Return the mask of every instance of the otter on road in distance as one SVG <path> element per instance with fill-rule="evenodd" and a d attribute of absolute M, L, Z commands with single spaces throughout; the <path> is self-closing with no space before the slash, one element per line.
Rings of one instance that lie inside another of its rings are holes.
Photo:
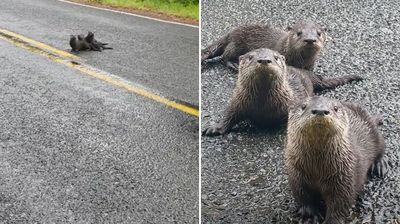
<path fill-rule="evenodd" d="M 94 37 L 94 33 L 90 31 L 88 31 L 88 33 L 85 39 L 90 45 L 92 49 L 92 50 L 101 51 L 104 49 L 114 49 L 110 47 L 106 47 L 106 45 L 108 45 L 108 43 L 104 43 L 96 40 Z"/>
<path fill-rule="evenodd" d="M 225 112 L 222 121 L 215 126 L 206 128 L 203 132 L 204 135 L 213 136 L 228 133 L 234 125 L 244 120 L 250 120 L 256 125 L 263 128 L 276 128 L 286 123 L 288 114 L 288 108 L 292 103 L 313 95 L 314 91 L 328 89 L 356 80 L 362 80 L 362 77 L 351 75 L 334 78 L 325 78 L 321 76 L 314 75 L 312 72 L 291 67 L 285 64 L 285 57 L 281 55 L 277 52 L 269 49 L 264 48 L 255 50 L 244 55 L 240 56 L 239 73 L 235 88 L 228 107 Z"/>
<path fill-rule="evenodd" d="M 298 21 L 293 27 L 289 27 L 287 32 L 269 25 L 250 25 L 237 28 L 203 50 L 201 56 L 201 62 L 204 66 L 209 60 L 220 56 L 227 66 L 235 70 L 238 70 L 238 62 L 239 56 L 256 49 L 261 48 L 268 48 L 277 51 L 286 57 L 286 63 L 291 66 L 298 68 L 309 70 L 313 70 L 314 65 L 321 50 L 324 46 L 326 39 L 325 29 L 314 23 L 309 21 Z"/>
<path fill-rule="evenodd" d="M 82 35 L 78 35 L 78 37 L 74 36 L 75 35 L 70 35 L 70 40 L 69 42 L 72 49 L 72 51 L 73 51 L 77 52 L 75 51 L 89 50 L 91 49 L 90 44 L 86 41 L 84 39 Z"/>
<path fill-rule="evenodd" d="M 300 207 L 298 211 L 303 222 L 310 223 L 318 223 L 320 216 L 325 217 L 324 224 L 345 223 L 351 207 L 355 202 L 356 197 L 360 193 L 367 178 L 368 171 L 382 178 L 388 165 L 382 159 L 384 152 L 384 139 L 377 127 L 379 120 L 369 115 L 367 111 L 355 104 L 338 102 L 327 98 L 314 96 L 298 103 L 290 109 L 288 121 L 287 136 L 287 144 L 285 150 L 285 162 L 289 178 L 289 184 L 295 199 Z"/>
<path fill-rule="evenodd" d="M 108 44 L 109 43 L 104 43 L 97 41 L 94 37 L 94 33 L 93 33 L 89 31 L 87 36 L 86 37 L 82 34 L 78 35 L 77 37 L 73 35 L 70 35 L 70 42 L 69 42 L 72 49 L 72 51 L 79 51 L 88 50 L 97 51 L 101 51 L 104 49 L 114 49 L 110 47 L 108 47 L 104 46 Z"/>

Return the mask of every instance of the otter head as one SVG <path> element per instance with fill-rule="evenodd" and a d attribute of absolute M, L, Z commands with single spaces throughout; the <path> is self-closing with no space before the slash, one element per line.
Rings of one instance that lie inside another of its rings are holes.
<path fill-rule="evenodd" d="M 254 82 L 258 82 L 261 80 L 267 80 L 271 81 L 276 80 L 283 80 L 286 76 L 286 70 L 285 57 L 275 51 L 265 48 L 260 48 L 262 49 L 257 49 L 239 57 L 239 79 L 245 79 Z"/>
<path fill-rule="evenodd" d="M 312 22 L 308 21 L 299 21 L 291 27 L 288 27 L 289 35 L 289 46 L 292 46 L 290 50 L 293 50 L 297 52 L 305 54 L 319 52 L 324 46 L 326 39 L 326 30 L 320 26 Z"/>
<path fill-rule="evenodd" d="M 316 96 L 306 99 L 305 101 L 292 106 L 289 111 L 288 129 L 302 136 L 301 139 L 306 140 L 310 143 L 312 142 L 319 145 L 324 144 L 324 140 L 327 140 L 333 137 L 340 137 L 346 134 L 349 126 L 349 120 L 346 111 L 341 103 L 337 101 L 323 97 Z"/>
<path fill-rule="evenodd" d="M 75 36 L 71 34 L 70 36 L 70 40 L 76 40 L 76 37 Z"/>

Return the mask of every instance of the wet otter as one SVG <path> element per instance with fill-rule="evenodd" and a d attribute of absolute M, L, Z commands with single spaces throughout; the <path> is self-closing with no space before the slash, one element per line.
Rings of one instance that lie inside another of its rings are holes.
<path fill-rule="evenodd" d="M 72 49 L 72 51 L 79 51 L 88 50 L 97 51 L 101 51 L 104 49 L 114 49 L 110 47 L 108 47 L 104 46 L 109 44 L 108 43 L 104 43 L 97 41 L 94 37 L 94 33 L 89 31 L 87 36 L 86 37 L 82 34 L 78 35 L 79 36 L 70 35 L 70 45 Z"/>
<path fill-rule="evenodd" d="M 94 37 L 94 33 L 90 31 L 89 31 L 85 39 L 90 45 L 92 49 L 92 50 L 101 51 L 104 49 L 114 49 L 110 47 L 106 47 L 106 45 L 108 45 L 108 43 L 104 43 L 96 40 Z"/>
<path fill-rule="evenodd" d="M 91 49 L 90 44 L 86 41 L 84 39 L 82 36 L 83 35 L 78 35 L 78 37 L 74 36 L 75 35 L 70 35 L 70 40 L 69 42 L 72 49 L 72 51 L 76 51 L 89 50 Z"/>
<path fill-rule="evenodd" d="M 286 63 L 291 66 L 312 71 L 318 55 L 323 47 L 326 40 L 326 36 L 325 29 L 314 23 L 309 21 L 298 21 L 293 27 L 289 27 L 287 32 L 269 25 L 251 25 L 239 27 L 226 35 L 202 51 L 201 60 L 203 66 L 208 60 L 220 56 L 227 66 L 237 70 L 238 66 L 238 60 L 239 56 L 256 49 L 261 48 L 268 48 L 277 51 L 286 57 Z"/>
<path fill-rule="evenodd" d="M 384 139 L 377 127 L 378 121 L 359 106 L 351 103 L 343 103 L 323 97 L 314 96 L 298 103 L 290 109 L 289 114 L 287 133 L 287 144 L 285 150 L 285 162 L 289 178 L 289 184 L 296 201 L 300 206 L 299 213 L 303 221 L 310 223 L 317 223 L 319 216 L 325 217 L 324 223 L 328 224 L 339 223 L 344 223 L 351 207 L 354 203 L 357 196 L 362 189 L 363 185 L 367 178 L 367 174 L 369 169 L 378 176 L 383 176 L 386 164 L 382 159 L 384 152 Z"/>
<path fill-rule="evenodd" d="M 243 120 L 250 120 L 256 125 L 263 128 L 267 127 L 272 128 L 278 127 L 286 123 L 287 119 L 289 105 L 314 94 L 314 91 L 332 88 L 354 80 L 361 80 L 360 76 L 346 76 L 335 78 L 325 78 L 321 76 L 317 76 L 306 70 L 296 69 L 285 64 L 285 58 L 277 52 L 269 49 L 264 48 L 255 50 L 244 55 L 240 56 L 239 74 L 233 94 L 228 107 L 225 112 L 222 121 L 217 125 L 213 127 L 208 127 L 202 133 L 209 136 L 219 135 L 229 132 L 233 126 Z"/>

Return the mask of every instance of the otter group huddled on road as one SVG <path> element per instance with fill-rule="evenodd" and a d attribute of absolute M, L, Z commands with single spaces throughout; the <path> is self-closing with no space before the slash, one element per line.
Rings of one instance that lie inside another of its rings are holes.
<path fill-rule="evenodd" d="M 373 116 L 360 106 L 349 102 L 343 102 L 315 95 L 315 93 L 354 81 L 360 81 L 363 77 L 352 75 L 330 78 L 314 74 L 312 70 L 320 52 L 324 46 L 327 37 L 325 29 L 309 21 L 300 21 L 286 31 L 269 26 L 251 25 L 237 28 L 203 50 L 201 54 L 202 67 L 218 59 L 231 68 L 239 72 L 231 99 L 221 121 L 215 125 L 207 127 L 202 131 L 203 135 L 212 136 L 226 134 L 239 122 L 247 120 L 258 127 L 272 129 L 287 127 L 286 143 L 284 154 L 290 188 L 299 207 L 300 222 L 311 223 L 318 223 L 323 220 L 324 224 L 345 223 L 351 207 L 360 193 L 369 173 L 382 177 L 388 167 L 383 158 L 385 144 L 377 125 L 381 124 L 379 116 Z"/>
<path fill-rule="evenodd" d="M 74 35 L 70 35 L 70 40 L 69 42 L 71 47 L 74 52 L 89 50 L 96 51 L 100 51 L 100 52 L 105 49 L 114 49 L 110 47 L 107 47 L 108 43 L 104 43 L 97 41 L 94 37 L 94 33 L 90 31 L 89 31 L 86 37 L 82 34 L 76 36 Z"/>

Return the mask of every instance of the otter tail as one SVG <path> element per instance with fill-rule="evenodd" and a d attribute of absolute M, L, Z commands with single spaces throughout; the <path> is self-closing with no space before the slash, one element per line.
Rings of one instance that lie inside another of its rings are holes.
<path fill-rule="evenodd" d="M 348 75 L 340 77 L 331 78 L 325 77 L 318 75 L 310 75 L 310 78 L 312 82 L 314 88 L 314 92 L 319 92 L 328 89 L 333 89 L 337 87 L 353 81 L 359 81 L 363 80 L 363 78 L 359 76 L 355 75 Z"/>
<path fill-rule="evenodd" d="M 227 47 L 228 42 L 227 38 L 229 37 L 225 36 L 223 37 L 206 48 L 201 52 L 201 64 L 204 65 L 206 64 L 207 60 L 209 60 L 222 55 L 224 52 L 226 45 Z"/>

